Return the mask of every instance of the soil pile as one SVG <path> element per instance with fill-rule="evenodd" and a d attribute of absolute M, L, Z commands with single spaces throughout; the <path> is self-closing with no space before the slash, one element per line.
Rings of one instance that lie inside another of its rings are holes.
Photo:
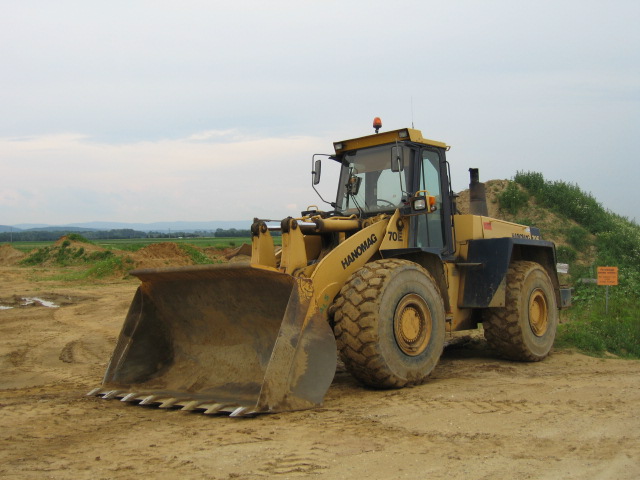
<path fill-rule="evenodd" d="M 9 266 L 18 264 L 26 255 L 22 252 L 14 248 L 9 244 L 0 245 L 0 266 Z"/>
<path fill-rule="evenodd" d="M 82 249 L 85 253 L 89 254 L 97 252 L 103 252 L 107 250 L 100 246 L 95 244 L 88 241 L 84 241 L 78 240 L 72 236 L 65 235 L 59 238 L 53 245 L 54 248 L 66 248 L 76 250 Z"/>
<path fill-rule="evenodd" d="M 498 198 L 499 194 L 506 188 L 509 183 L 509 180 L 490 180 L 484 183 L 487 200 L 488 217 L 503 219 L 505 214 L 500 210 Z M 462 214 L 470 214 L 470 195 L 469 190 L 465 190 L 459 193 L 456 203 L 458 211 Z"/>
<path fill-rule="evenodd" d="M 136 268 L 158 268 L 170 266 L 184 266 L 193 264 L 191 257 L 181 248 L 175 242 L 164 242 L 149 245 L 137 251 L 130 254 L 130 256 L 133 260 Z"/>
<path fill-rule="evenodd" d="M 484 183 L 485 187 L 488 215 L 489 217 L 539 228 L 543 239 L 553 241 L 557 247 L 571 246 L 571 242 L 568 236 L 571 230 L 583 230 L 578 223 L 573 220 L 563 217 L 547 208 L 541 207 L 531 195 L 526 203 L 514 215 L 500 207 L 500 197 L 510 184 L 510 180 L 490 180 Z M 593 263 L 596 254 L 595 243 L 595 236 L 585 231 L 584 234 L 587 239 L 587 245 L 576 252 L 575 263 L 579 265 L 588 265 Z M 456 204 L 458 211 L 462 214 L 470 214 L 470 197 L 469 190 L 464 190 L 458 194 Z M 517 188 L 526 192 L 524 188 L 517 184 Z"/>

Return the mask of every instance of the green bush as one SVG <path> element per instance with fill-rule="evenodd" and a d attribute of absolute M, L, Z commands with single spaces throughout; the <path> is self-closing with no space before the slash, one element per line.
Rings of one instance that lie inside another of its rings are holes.
<path fill-rule="evenodd" d="M 558 262 L 565 263 L 569 263 L 574 262 L 577 258 L 577 252 L 573 249 L 569 247 L 565 246 L 559 246 L 556 250 Z"/>
<path fill-rule="evenodd" d="M 498 196 L 500 207 L 502 209 L 513 215 L 517 214 L 519 210 L 527 204 L 529 197 L 527 193 L 519 188 L 517 184 L 513 182 L 509 182 L 506 188 Z"/>
<path fill-rule="evenodd" d="M 517 172 L 514 178 L 515 182 L 526 188 L 536 199 L 539 204 L 579 223 L 590 232 L 594 234 L 612 229 L 612 215 L 599 204 L 591 194 L 582 192 L 578 186 L 561 181 L 550 182 L 545 180 L 541 173 L 533 172 Z"/>
<path fill-rule="evenodd" d="M 194 247 L 190 245 L 184 244 L 178 244 L 179 248 L 189 255 L 194 264 L 211 264 L 214 262 L 202 252 Z"/>
<path fill-rule="evenodd" d="M 583 250 L 589 246 L 588 232 L 583 228 L 578 226 L 574 226 L 569 228 L 567 232 L 567 239 L 570 244 L 577 250 Z"/>
<path fill-rule="evenodd" d="M 537 172 L 517 172 L 514 178 L 515 182 L 523 186 L 532 194 L 536 197 L 543 192 L 545 186 L 545 182 L 544 178 L 542 174 Z"/>
<path fill-rule="evenodd" d="M 75 233 L 67 234 L 67 238 L 72 241 L 91 244 L 93 243 L 83 236 L 79 234 Z"/>
<path fill-rule="evenodd" d="M 71 247 L 71 242 L 65 239 L 59 246 L 48 246 L 37 249 L 20 262 L 24 265 L 41 265 L 50 262 L 56 265 L 63 266 L 76 265 L 84 263 L 90 263 L 107 259 L 115 255 L 109 251 L 100 251 L 87 254 L 85 247 L 75 248 Z"/>
<path fill-rule="evenodd" d="M 25 258 L 19 263 L 31 266 L 35 265 L 39 265 L 43 263 L 49 259 L 51 250 L 49 246 L 40 248 L 35 251 Z"/>
<path fill-rule="evenodd" d="M 133 266 L 133 261 L 128 257 L 118 257 L 113 255 L 98 261 L 88 269 L 86 273 L 82 276 L 86 278 L 102 278 L 119 274 L 126 274 Z"/>
<path fill-rule="evenodd" d="M 104 251 L 97 251 L 90 254 L 86 255 L 84 260 L 89 263 L 92 262 L 105 260 L 111 258 L 115 256 L 111 251 L 106 250 Z"/>

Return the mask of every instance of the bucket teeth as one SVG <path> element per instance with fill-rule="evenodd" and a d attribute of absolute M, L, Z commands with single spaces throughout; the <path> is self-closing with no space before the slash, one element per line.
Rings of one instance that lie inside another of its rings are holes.
<path fill-rule="evenodd" d="M 195 400 L 183 397 L 171 397 L 155 394 L 150 395 L 137 392 L 125 392 L 121 390 L 109 390 L 97 388 L 87 393 L 87 396 L 99 396 L 105 399 L 111 399 L 118 398 L 123 402 L 138 402 L 137 405 L 150 405 L 155 404 L 158 408 L 167 409 L 174 407 L 179 407 L 183 411 L 193 411 L 198 410 L 207 415 L 223 414 L 227 414 L 231 417 L 239 417 L 252 416 L 257 413 L 253 408 L 245 406 L 240 406 L 236 403 L 224 403 L 199 400 Z"/>
<path fill-rule="evenodd" d="M 175 404 L 179 402 L 179 399 L 175 398 L 169 398 L 162 401 L 158 408 L 166 409 L 169 408 L 173 407 Z"/>
<path fill-rule="evenodd" d="M 112 399 L 116 397 L 122 391 L 118 390 L 112 390 L 103 394 L 103 399 Z"/>
<path fill-rule="evenodd" d="M 157 395 L 150 395 L 146 397 L 138 404 L 141 405 L 148 405 L 153 403 L 160 397 Z"/>
<path fill-rule="evenodd" d="M 209 415 L 218 413 L 228 406 L 228 404 L 220 403 L 216 403 L 209 406 L 208 407 L 203 413 Z"/>
<path fill-rule="evenodd" d="M 183 411 L 191 411 L 196 409 L 201 402 L 197 400 L 193 400 L 185 403 L 181 409 Z"/>
<path fill-rule="evenodd" d="M 229 414 L 230 417 L 238 417 L 250 415 L 252 413 L 248 407 L 239 407 Z"/>
<path fill-rule="evenodd" d="M 136 398 L 138 394 L 136 393 L 130 393 L 121 398 L 122 403 L 123 402 L 127 402 L 134 401 Z"/>

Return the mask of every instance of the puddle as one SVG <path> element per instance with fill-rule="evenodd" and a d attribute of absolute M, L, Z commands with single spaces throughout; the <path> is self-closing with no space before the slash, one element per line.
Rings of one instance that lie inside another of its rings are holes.
<path fill-rule="evenodd" d="M 36 297 L 26 297 L 21 299 L 25 302 L 20 305 L 25 306 L 27 306 L 35 304 L 39 304 L 42 306 L 50 308 L 59 308 L 59 305 L 58 305 L 53 302 Z"/>
<path fill-rule="evenodd" d="M 18 307 L 42 306 L 49 308 L 59 308 L 60 305 L 50 300 L 48 300 L 38 297 L 26 297 L 14 296 L 13 301 L 7 301 L 5 298 L 3 301 L 4 304 L 0 304 L 0 311 L 12 309 Z"/>

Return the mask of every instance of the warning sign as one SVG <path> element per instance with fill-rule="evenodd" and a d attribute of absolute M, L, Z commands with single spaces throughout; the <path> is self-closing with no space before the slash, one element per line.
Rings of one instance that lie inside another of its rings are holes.
<path fill-rule="evenodd" d="M 597 267 L 597 285 L 603 285 L 601 286 L 612 285 L 618 285 L 618 267 Z"/>

